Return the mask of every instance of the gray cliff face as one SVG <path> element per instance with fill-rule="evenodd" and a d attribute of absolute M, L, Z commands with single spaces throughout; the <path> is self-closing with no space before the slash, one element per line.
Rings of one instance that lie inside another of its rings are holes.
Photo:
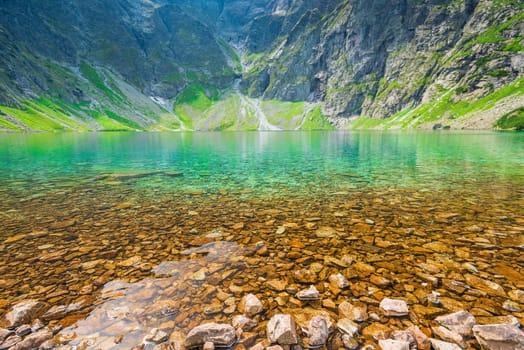
<path fill-rule="evenodd" d="M 75 104 L 82 103 L 101 104 L 99 97 L 83 83 L 86 79 L 97 89 L 115 79 L 124 81 L 139 93 L 172 102 L 181 92 L 195 84 L 204 86 L 209 99 L 215 89 L 220 94 L 231 89 L 241 76 L 240 90 L 248 96 L 267 100 L 304 101 L 322 104 L 322 113 L 338 125 L 358 116 L 382 120 L 402 111 L 411 110 L 444 96 L 448 103 L 470 102 L 488 96 L 502 88 L 515 85 L 519 92 L 523 87 L 514 83 L 523 78 L 524 47 L 524 7 L 520 1 L 503 0 L 152 0 L 48 0 L 0 0 L 0 45 L 3 53 L 0 59 L 0 105 L 19 106 L 24 99 L 51 98 Z M 86 72 L 85 66 L 93 67 L 106 77 L 102 83 Z M 242 69 L 239 64 L 235 51 L 242 57 Z"/>
<path fill-rule="evenodd" d="M 522 60 L 522 51 L 505 50 L 508 42 L 522 37 L 523 30 L 522 7 L 516 2 L 497 2 L 481 0 L 434 1 L 390 0 L 339 2 L 335 7 L 299 8 L 300 17 L 290 30 L 279 30 L 286 35 L 277 39 L 266 56 L 257 61 L 258 68 L 246 77 L 244 85 L 251 94 L 268 98 L 291 100 L 324 101 L 324 114 L 337 117 L 363 115 L 373 118 L 385 118 L 401 110 L 429 101 L 439 90 L 461 87 L 461 91 L 480 97 L 522 76 L 522 68 L 510 62 Z M 501 40 L 480 36 L 488 30 L 497 31 L 498 26 L 511 18 L 518 18 L 498 34 Z M 503 77 L 492 76 L 494 71 L 502 72 Z"/>

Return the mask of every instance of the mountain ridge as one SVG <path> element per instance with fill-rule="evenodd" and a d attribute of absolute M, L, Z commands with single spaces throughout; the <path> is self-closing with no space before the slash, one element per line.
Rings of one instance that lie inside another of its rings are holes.
<path fill-rule="evenodd" d="M 139 0 L 50 1 L 46 2 L 3 0 L 1 4 L 0 46 L 5 54 L 0 59 L 0 129 L 7 131 L 102 130 L 224 130 L 357 128 L 519 128 L 524 122 L 524 5 L 515 0 L 377 0 L 371 3 L 361 0 L 312 1 L 254 0 Z"/>

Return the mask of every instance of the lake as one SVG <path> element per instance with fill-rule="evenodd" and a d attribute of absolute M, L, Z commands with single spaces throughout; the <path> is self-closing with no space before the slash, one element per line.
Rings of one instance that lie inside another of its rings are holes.
<path fill-rule="evenodd" d="M 365 308 L 368 314 L 378 313 L 378 303 L 386 297 L 407 299 L 412 315 L 407 319 L 365 319 L 360 342 L 374 344 L 372 329 L 378 323 L 391 330 L 415 324 L 427 329 L 435 316 L 464 308 L 486 323 L 510 314 L 523 321 L 524 313 L 510 310 L 509 304 L 524 309 L 518 290 L 524 290 L 524 132 L 363 132 L 321 131 L 317 132 L 124 133 L 0 134 L 0 316 L 22 299 L 37 299 L 46 303 L 46 313 L 40 318 L 58 332 L 59 341 L 89 348 L 129 348 L 140 343 L 152 328 L 183 334 L 203 321 L 212 320 L 230 323 L 244 294 L 255 293 L 264 304 L 265 312 L 256 316 L 259 325 L 244 335 L 246 348 L 264 338 L 266 321 L 277 312 L 291 313 L 301 326 L 314 314 L 322 313 L 337 321 L 337 307 L 345 300 Z M 300 301 L 295 294 L 313 283 L 320 292 L 321 301 Z M 341 273 L 350 283 L 341 289 L 329 277 Z"/>

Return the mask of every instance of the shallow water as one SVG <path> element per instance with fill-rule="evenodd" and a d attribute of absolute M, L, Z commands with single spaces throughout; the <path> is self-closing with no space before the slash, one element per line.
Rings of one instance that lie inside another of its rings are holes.
<path fill-rule="evenodd" d="M 248 132 L 240 133 L 129 133 L 0 135 L 0 316 L 18 301 L 32 297 L 47 302 L 49 306 L 70 306 L 44 316 L 46 324 L 64 326 L 60 340 L 88 344 L 93 348 L 128 348 L 139 343 L 151 327 L 184 333 L 206 319 L 229 322 L 241 297 L 250 291 L 258 295 L 266 307 L 251 340 L 264 337 L 264 323 L 278 311 L 291 312 L 299 321 L 320 310 L 336 320 L 339 314 L 327 303 L 302 303 L 294 298 L 294 293 L 314 282 L 325 300 L 338 304 L 347 299 L 378 313 L 377 305 L 384 296 L 406 298 L 413 313 L 408 320 L 382 320 L 393 329 L 414 323 L 426 328 L 432 316 L 460 308 L 471 310 L 480 318 L 512 314 L 522 320 L 522 313 L 508 311 L 501 307 L 515 289 L 524 289 L 524 196 L 524 133 L 462 132 Z M 338 290 L 329 285 L 328 276 L 340 272 L 350 279 L 350 289 Z M 503 288 L 504 294 L 473 283 L 472 276 L 495 282 Z M 303 269 L 319 270 L 309 283 L 294 274 Z M 441 295 L 440 305 L 427 305 L 427 295 L 436 290 Z M 471 288 L 458 288 L 453 282 L 469 283 Z M 274 280 L 282 281 L 286 288 L 274 288 Z M 361 343 L 374 341 L 364 333 Z"/>

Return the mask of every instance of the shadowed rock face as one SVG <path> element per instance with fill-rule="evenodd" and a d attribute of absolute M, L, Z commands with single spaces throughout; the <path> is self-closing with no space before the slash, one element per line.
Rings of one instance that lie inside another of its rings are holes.
<path fill-rule="evenodd" d="M 523 10 L 517 1 L 479 0 L 379 0 L 371 2 L 362 0 L 287 0 L 147 0 L 25 1 L 6 0 L 2 4 L 0 24 L 0 46 L 5 54 L 0 59 L 0 104 L 17 106 L 21 98 L 33 98 L 50 95 L 74 103 L 97 100 L 91 91 L 72 79 L 65 79 L 61 68 L 77 70 L 83 62 L 110 70 L 145 95 L 171 100 L 191 83 L 200 83 L 226 91 L 241 74 L 232 64 L 231 44 L 240 50 L 245 59 L 240 91 L 251 96 L 277 100 L 323 102 L 323 114 L 337 119 L 360 115 L 375 118 L 386 118 L 398 112 L 435 99 L 450 91 L 452 102 L 475 100 L 524 77 L 521 36 L 524 24 Z"/>

